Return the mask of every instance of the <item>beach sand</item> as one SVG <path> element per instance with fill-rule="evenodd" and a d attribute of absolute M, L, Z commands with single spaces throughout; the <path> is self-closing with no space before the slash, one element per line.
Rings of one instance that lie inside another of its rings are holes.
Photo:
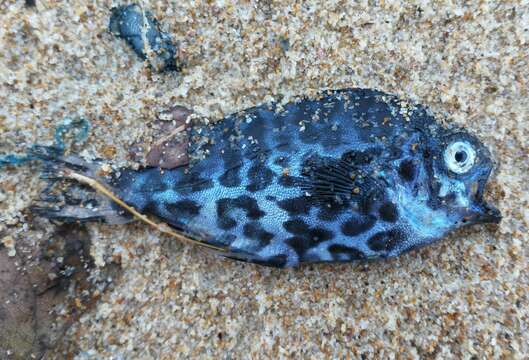
<path fill-rule="evenodd" d="M 94 278 L 108 280 L 101 290 L 91 290 L 92 306 L 77 303 L 81 317 L 71 317 L 59 306 L 60 322 L 69 324 L 56 349 L 46 350 L 49 358 L 112 359 L 231 358 L 493 358 L 520 359 L 529 357 L 529 234 L 529 3 L 525 1 L 492 1 L 436 4 L 424 1 L 306 1 L 302 2 L 142 1 L 180 45 L 187 63 L 182 73 L 155 74 L 123 41 L 112 36 L 107 29 L 111 7 L 122 3 L 106 1 L 36 1 L 36 7 L 25 7 L 22 0 L 0 2 L 0 153 L 20 153 L 33 143 L 51 143 L 55 127 L 66 117 L 85 117 L 93 126 L 80 154 L 88 158 L 102 157 L 116 167 L 130 164 L 129 149 L 163 110 L 174 105 L 187 106 L 206 121 L 215 121 L 232 112 L 272 100 L 283 101 L 323 89 L 351 87 L 376 88 L 427 105 L 444 123 L 464 126 L 489 146 L 497 165 L 487 196 L 505 216 L 499 226 L 477 226 L 456 232 L 439 243 L 388 261 L 353 264 L 306 266 L 298 269 L 278 270 L 216 258 L 196 248 L 180 244 L 140 224 L 117 226 L 88 224 Z M 26 259 L 35 247 L 54 239 L 56 228 L 26 210 L 45 184 L 37 176 L 37 164 L 0 170 L 0 230 L 2 259 Z M 3 335 L 19 326 L 1 313 L 0 358 L 19 358 L 44 351 L 27 325 L 28 339 L 18 343 Z M 111 263 L 120 265 L 111 277 L 106 270 Z M 16 302 L 16 297 L 5 288 L 3 298 Z M 18 261 L 16 267 L 24 275 L 28 271 Z"/>

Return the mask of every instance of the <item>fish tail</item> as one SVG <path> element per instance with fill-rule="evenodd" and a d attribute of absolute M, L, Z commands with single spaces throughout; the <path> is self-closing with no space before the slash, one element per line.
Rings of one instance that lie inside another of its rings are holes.
<path fill-rule="evenodd" d="M 102 170 L 98 163 L 87 162 L 76 156 L 64 156 L 54 147 L 36 145 L 32 148 L 30 155 L 44 162 L 44 169 L 41 176 L 48 181 L 48 185 L 41 194 L 40 202 L 31 207 L 32 212 L 49 219 L 67 223 L 78 222 L 102 221 L 109 224 L 124 224 L 137 219 L 180 241 L 211 249 L 220 253 L 225 252 L 225 248 L 195 240 L 180 233 L 164 223 L 155 221 L 138 211 L 119 197 L 118 193 L 103 176 L 99 175 Z"/>
<path fill-rule="evenodd" d="M 100 170 L 100 164 L 87 162 L 77 156 L 64 156 L 65 150 L 72 145 L 84 143 L 87 139 L 90 126 L 89 122 L 83 118 L 75 119 L 67 118 L 56 127 L 53 146 L 46 146 L 37 144 L 30 147 L 24 155 L 9 154 L 0 156 L 0 169 L 5 166 L 15 166 L 34 161 L 42 162 L 43 166 L 40 177 L 47 181 L 47 185 L 40 195 L 40 200 L 33 204 L 30 209 L 33 213 L 49 219 L 69 223 L 75 222 L 102 221 L 113 224 L 121 224 L 133 220 L 131 216 L 107 198 L 98 193 L 85 184 L 73 180 L 72 175 L 77 174 L 86 178 L 94 178 L 101 182 L 106 182 L 103 178 L 97 175 Z"/>
<path fill-rule="evenodd" d="M 133 217 L 108 197 L 95 190 L 88 182 L 92 181 L 110 190 L 111 187 L 103 175 L 99 162 L 88 162 L 75 155 L 63 156 L 63 149 L 55 146 L 34 145 L 27 154 L 32 158 L 42 161 L 43 167 L 40 177 L 47 181 L 47 185 L 40 195 L 40 199 L 31 206 L 30 210 L 35 214 L 49 219 L 67 223 L 79 223 L 97 221 L 113 224 L 123 224 L 132 221 Z"/>
<path fill-rule="evenodd" d="M 35 202 L 30 208 L 33 213 L 42 217 L 66 223 L 79 223 L 101 221 L 110 224 L 124 224 L 137 219 L 153 227 L 159 231 L 183 242 L 200 246 L 220 253 L 227 252 L 224 247 L 206 243 L 188 237 L 172 228 L 168 225 L 151 219 L 120 198 L 118 189 L 114 188 L 111 184 L 112 179 L 100 161 L 88 162 L 75 155 L 64 156 L 66 145 L 64 139 L 65 135 L 76 129 L 76 135 L 74 139 L 78 142 L 86 140 L 89 124 L 85 119 L 75 120 L 67 119 L 56 129 L 55 138 L 55 144 L 51 146 L 33 145 L 25 155 L 10 155 L 0 156 L 0 166 L 17 165 L 32 161 L 40 161 L 43 165 L 40 177 L 47 181 L 47 187 L 41 192 L 39 201 Z"/>

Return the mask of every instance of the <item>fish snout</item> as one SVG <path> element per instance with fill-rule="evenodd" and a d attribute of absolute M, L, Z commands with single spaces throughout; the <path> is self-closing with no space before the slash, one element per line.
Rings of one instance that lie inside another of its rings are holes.
<path fill-rule="evenodd" d="M 474 206 L 469 216 L 465 217 L 466 223 L 477 224 L 481 224 L 490 223 L 497 224 L 501 222 L 502 216 L 500 211 L 496 207 L 485 202 L 480 203 Z"/>

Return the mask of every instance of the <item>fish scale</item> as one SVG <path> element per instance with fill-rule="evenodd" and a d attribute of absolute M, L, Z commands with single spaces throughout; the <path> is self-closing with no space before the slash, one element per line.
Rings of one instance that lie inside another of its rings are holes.
<path fill-rule="evenodd" d="M 261 105 L 229 116 L 213 125 L 196 125 L 188 129 L 190 164 L 173 169 L 145 168 L 137 170 L 121 169 L 118 176 L 104 180 L 120 199 L 143 214 L 156 216 L 187 237 L 222 249 L 221 254 L 234 259 L 272 266 L 289 267 L 312 262 L 338 262 L 391 257 L 438 240 L 453 229 L 474 223 L 499 221 L 499 212 L 482 201 L 481 194 L 492 168 L 490 154 L 478 140 L 463 130 L 443 128 L 425 108 L 379 91 L 367 89 L 346 89 L 324 92 L 313 98 L 301 98 L 282 107 L 276 104 Z M 477 155 L 474 166 L 465 175 L 449 169 L 458 163 L 443 163 L 443 153 L 455 143 L 469 144 Z M 59 212 L 40 210 L 43 216 L 68 218 Z"/>

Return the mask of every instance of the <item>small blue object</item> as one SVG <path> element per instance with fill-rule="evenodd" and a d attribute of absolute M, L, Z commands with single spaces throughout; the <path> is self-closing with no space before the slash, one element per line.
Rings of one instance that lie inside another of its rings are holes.
<path fill-rule="evenodd" d="M 67 117 L 56 129 L 54 138 L 55 140 L 55 144 L 54 146 L 64 150 L 65 148 L 64 140 L 63 139 L 64 135 L 71 131 L 76 131 L 75 138 L 75 142 L 83 143 L 87 139 L 90 126 L 89 122 L 85 118 L 81 118 L 74 120 Z"/>
<path fill-rule="evenodd" d="M 33 157 L 26 155 L 20 155 L 8 154 L 10 155 L 0 156 L 0 168 L 7 165 L 19 165 L 29 161 L 33 160 Z"/>
<path fill-rule="evenodd" d="M 150 11 L 142 9 L 137 3 L 129 5 L 117 7 L 112 9 L 112 14 L 109 23 L 109 29 L 111 33 L 125 40 L 139 57 L 143 59 L 148 59 L 151 65 L 158 71 L 180 71 L 180 66 L 179 61 L 177 56 L 178 48 L 173 42 L 170 35 L 162 30 L 160 24 L 154 17 Z"/>
<path fill-rule="evenodd" d="M 83 118 L 75 119 L 67 118 L 59 125 L 58 125 L 55 131 L 54 142 L 53 148 L 57 149 L 62 155 L 66 147 L 64 140 L 64 136 L 71 131 L 75 131 L 75 142 L 82 143 L 87 139 L 90 126 L 89 122 Z M 39 160 L 40 158 L 34 155 L 33 149 L 41 145 L 33 145 L 27 153 L 23 155 L 19 155 L 11 154 L 0 156 L 0 168 L 9 165 L 17 166 L 33 160 Z"/>

